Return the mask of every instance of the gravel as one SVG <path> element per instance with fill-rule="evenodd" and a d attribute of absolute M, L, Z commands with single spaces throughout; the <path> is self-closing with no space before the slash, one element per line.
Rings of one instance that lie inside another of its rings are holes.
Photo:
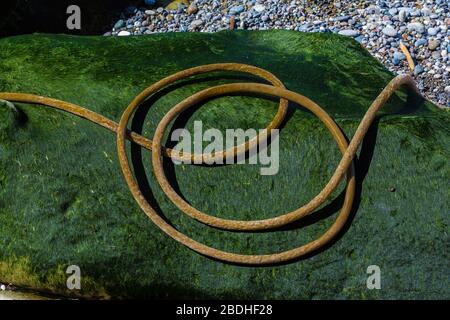
<path fill-rule="evenodd" d="M 450 0 L 431 0 L 410 1 L 406 0 L 344 1 L 266 0 L 219 1 L 215 0 L 193 0 L 188 7 L 183 4 L 175 5 L 176 10 L 167 10 L 156 5 L 143 8 L 130 7 L 125 9 L 119 20 L 114 23 L 111 31 L 104 36 L 123 36 L 149 34 L 160 32 L 215 32 L 228 29 L 244 29 L 253 30 L 284 29 L 305 32 L 332 32 L 351 37 L 360 43 L 389 69 L 395 73 L 409 73 L 408 65 L 404 55 L 399 50 L 400 40 L 408 49 L 415 62 L 414 76 L 422 93 L 429 99 L 440 106 L 450 107 L 450 91 L 448 86 L 450 77 Z"/>

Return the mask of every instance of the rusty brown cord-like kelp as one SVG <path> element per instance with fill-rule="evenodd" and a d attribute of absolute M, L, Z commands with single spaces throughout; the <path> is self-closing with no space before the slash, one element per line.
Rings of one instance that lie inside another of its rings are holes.
<path fill-rule="evenodd" d="M 201 66 L 181 71 L 157 82 L 140 93 L 127 107 L 118 123 L 80 106 L 63 101 L 24 93 L 0 93 L 0 99 L 7 101 L 10 108 L 15 108 L 10 102 L 21 102 L 41 105 L 59 109 L 89 120 L 108 129 L 117 134 L 118 159 L 126 181 L 133 196 L 147 216 L 161 229 L 171 237 L 197 252 L 210 257 L 224 261 L 252 265 L 259 265 L 285 262 L 302 256 L 324 246 L 342 229 L 349 216 L 355 195 L 356 184 L 353 160 L 357 150 L 379 110 L 399 87 L 405 85 L 416 94 L 419 93 L 410 75 L 400 75 L 391 80 L 367 110 L 352 139 L 349 144 L 334 120 L 318 105 L 306 97 L 286 89 L 280 80 L 268 71 L 253 66 L 229 63 Z M 177 160 L 191 159 L 195 163 L 204 162 L 212 156 L 207 154 L 179 154 L 161 145 L 164 133 L 171 121 L 183 111 L 205 100 L 219 96 L 240 93 L 262 94 L 281 98 L 278 111 L 263 133 L 242 145 L 216 153 L 214 157 L 221 157 L 225 158 L 241 154 L 256 146 L 259 140 L 270 134 L 270 130 L 279 127 L 286 115 L 288 100 L 306 108 L 317 116 L 328 129 L 336 141 L 343 156 L 334 173 L 324 188 L 308 203 L 296 210 L 276 217 L 262 220 L 246 221 L 224 219 L 209 215 L 194 208 L 179 196 L 168 182 L 163 169 L 161 155 L 169 156 Z M 262 255 L 247 255 L 223 251 L 202 244 L 181 233 L 160 217 L 143 196 L 131 171 L 125 149 L 125 140 L 129 140 L 147 149 L 152 151 L 152 162 L 156 178 L 165 193 L 182 212 L 205 224 L 222 229 L 243 231 L 258 230 L 267 230 L 283 226 L 298 220 L 310 214 L 328 199 L 346 174 L 347 182 L 344 204 L 333 225 L 319 238 L 302 246 L 282 252 Z M 232 71 L 248 73 L 262 78 L 272 84 L 268 85 L 253 83 L 240 83 L 221 85 L 209 88 L 192 95 L 172 108 L 163 118 L 158 125 L 154 135 L 153 141 L 127 129 L 128 122 L 137 107 L 150 96 L 173 82 L 195 75 L 215 71 Z"/>

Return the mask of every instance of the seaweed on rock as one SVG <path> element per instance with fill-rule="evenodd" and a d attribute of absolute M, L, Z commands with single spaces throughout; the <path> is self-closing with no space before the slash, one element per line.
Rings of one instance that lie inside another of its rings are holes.
<path fill-rule="evenodd" d="M 119 170 L 114 135 L 93 124 L 55 110 L 24 104 L 17 104 L 28 120 L 18 126 L 7 108 L 0 108 L 0 281 L 66 295 L 173 298 L 449 298 L 448 244 L 449 114 L 424 100 L 408 100 L 405 92 L 399 91 L 383 110 L 362 145 L 357 162 L 358 196 L 349 229 L 325 250 L 290 264 L 256 268 L 221 263 L 196 254 L 170 239 L 150 222 L 134 201 Z M 351 137 L 368 106 L 393 76 L 355 41 L 338 35 L 274 31 L 166 34 L 127 38 L 85 37 L 38 34 L 0 39 L 0 90 L 38 94 L 76 103 L 117 121 L 132 98 L 148 85 L 174 72 L 202 64 L 222 62 L 240 62 L 267 69 L 281 79 L 287 87 L 316 101 L 336 120 L 346 135 Z M 262 219 L 292 210 L 307 202 L 321 189 L 336 167 L 340 154 L 330 135 L 317 119 L 301 108 L 291 105 L 289 118 L 280 134 L 280 172 L 274 176 L 259 176 L 259 167 L 247 165 L 215 167 L 181 165 L 169 168 L 182 195 L 196 208 L 232 219 Z M 229 251 L 245 253 L 265 253 L 287 249 L 315 238 L 329 227 L 342 203 L 342 185 L 330 202 L 306 219 L 282 232 L 260 233 L 231 233 L 209 228 L 183 215 L 165 198 L 150 169 L 150 153 L 131 146 L 129 150 L 133 165 L 148 198 L 173 225 L 201 242 Z M 212 100 L 188 116 L 182 124 L 191 129 L 195 120 L 202 119 L 205 128 L 264 128 L 276 112 L 277 100 L 234 96 Z M 144 104 L 131 127 L 149 138 L 166 111 L 192 93 L 216 84 L 247 81 L 248 77 L 226 72 L 178 83 Z M 73 263 L 81 267 L 83 288 L 78 292 L 67 290 L 65 268 Z M 367 266 L 380 265 L 383 290 L 367 290 Z"/>

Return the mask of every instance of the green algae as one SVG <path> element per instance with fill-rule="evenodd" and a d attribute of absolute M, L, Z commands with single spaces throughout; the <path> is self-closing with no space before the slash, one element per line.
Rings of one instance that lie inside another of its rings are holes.
<path fill-rule="evenodd" d="M 7 108 L 0 108 L 0 283 L 16 280 L 20 285 L 67 295 L 97 297 L 321 299 L 326 298 L 449 298 L 448 199 L 449 114 L 428 102 L 407 100 L 406 92 L 399 91 L 387 104 L 362 146 L 357 164 L 358 192 L 354 215 L 345 232 L 330 246 L 317 254 L 285 265 L 264 267 L 245 267 L 214 261 L 193 252 L 172 240 L 151 223 L 132 198 L 118 165 L 114 135 L 87 121 L 45 107 L 17 104 L 29 120 L 18 126 Z M 289 89 L 308 96 L 333 116 L 349 139 L 372 101 L 393 76 L 353 40 L 333 34 L 311 34 L 284 31 L 240 32 L 169 34 L 127 38 L 81 37 L 58 35 L 34 35 L 0 39 L 0 91 L 14 91 L 39 94 L 77 103 L 116 121 L 132 98 L 150 84 L 177 71 L 202 64 L 222 62 L 242 62 L 265 68 L 278 76 Z M 290 117 L 280 133 L 280 169 L 276 176 L 260 176 L 260 166 L 244 165 L 216 167 L 168 166 L 182 195 L 196 208 L 223 217 L 237 219 L 262 219 L 292 210 L 307 202 L 323 188 L 340 160 L 339 150 L 322 124 L 303 109 L 290 105 Z M 152 203 L 176 228 L 201 242 L 221 249 L 243 253 L 267 253 L 285 250 L 317 238 L 331 225 L 342 203 L 342 184 L 331 200 L 310 217 L 286 230 L 267 233 L 232 233 L 206 227 L 183 215 L 163 194 L 152 174 L 150 152 L 132 146 L 129 151 L 140 185 Z M 270 121 L 277 109 L 277 102 L 272 99 L 232 96 L 210 101 L 179 122 L 191 130 L 195 120 L 202 120 L 205 128 L 262 128 Z M 160 119 L 177 102 L 199 90 L 221 83 L 259 81 L 252 77 L 219 72 L 183 82 L 144 104 L 131 126 L 151 138 Z M 67 291 L 65 268 L 73 264 L 80 266 L 82 274 L 82 291 Z M 373 264 L 380 266 L 382 273 L 382 290 L 366 289 L 367 267 Z"/>

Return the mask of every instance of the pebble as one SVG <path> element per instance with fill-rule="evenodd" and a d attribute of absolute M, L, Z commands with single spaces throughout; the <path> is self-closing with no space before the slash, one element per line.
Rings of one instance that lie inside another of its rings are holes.
<path fill-rule="evenodd" d="M 433 36 L 435 36 L 438 32 L 438 28 L 429 28 L 427 31 L 428 35 Z"/>
<path fill-rule="evenodd" d="M 383 34 L 384 34 L 389 37 L 396 37 L 398 34 L 397 30 L 396 30 L 391 26 L 387 26 L 382 30 Z"/>
<path fill-rule="evenodd" d="M 347 15 L 348 16 L 341 16 L 332 18 L 333 21 L 337 22 L 341 22 L 350 20 L 351 17 Z"/>
<path fill-rule="evenodd" d="M 399 61 L 406 59 L 405 53 L 404 55 L 403 53 L 396 51 L 398 52 L 395 52 L 393 56 L 395 58 L 393 59 L 401 60 Z"/>
<path fill-rule="evenodd" d="M 423 67 L 419 64 L 415 66 L 414 71 L 414 75 L 418 75 L 422 73 L 423 71 L 424 73 L 424 71 Z"/>
<path fill-rule="evenodd" d="M 389 13 L 391 16 L 395 16 L 397 13 L 398 12 L 397 8 L 391 8 L 393 9 L 389 9 Z"/>
<path fill-rule="evenodd" d="M 379 14 L 380 12 L 380 7 L 374 5 L 370 5 L 367 9 L 366 7 L 366 12 L 369 14 Z"/>
<path fill-rule="evenodd" d="M 342 30 L 338 32 L 339 34 L 344 36 L 355 37 L 359 35 L 359 31 L 358 30 L 348 29 L 344 29 L 346 30 Z"/>
<path fill-rule="evenodd" d="M 425 32 L 425 28 L 423 24 L 418 22 L 412 22 L 414 23 L 410 23 L 407 25 L 407 29 L 410 31 L 414 31 L 418 33 L 423 33 Z"/>
<path fill-rule="evenodd" d="M 444 92 L 448 94 L 449 96 L 450 94 L 450 85 L 448 86 L 446 86 L 444 90 Z"/>
<path fill-rule="evenodd" d="M 256 4 L 253 8 L 256 12 L 262 12 L 267 8 L 264 5 L 260 4 Z"/>
<path fill-rule="evenodd" d="M 245 9 L 243 5 L 236 5 L 238 6 L 234 6 L 229 9 L 229 13 L 233 15 L 236 15 L 242 13 L 244 10 Z"/>
<path fill-rule="evenodd" d="M 128 36 L 132 34 L 128 31 L 123 30 L 119 32 L 118 35 L 119 36 Z"/>
<path fill-rule="evenodd" d="M 421 11 L 422 15 L 426 17 L 426 16 L 430 16 L 431 14 L 431 10 L 425 7 L 425 9 L 424 7 Z"/>
<path fill-rule="evenodd" d="M 192 21 L 190 25 L 191 30 L 192 29 L 196 29 L 202 25 L 203 24 L 203 20 L 199 19 Z"/>
<path fill-rule="evenodd" d="M 417 40 L 414 45 L 415 47 L 419 47 L 427 44 L 427 40 L 423 38 L 422 38 L 418 40 Z"/>
<path fill-rule="evenodd" d="M 398 17 L 400 22 L 405 22 L 406 20 L 407 15 L 407 11 L 405 9 L 401 9 L 399 12 Z"/>
<path fill-rule="evenodd" d="M 119 20 L 118 20 L 114 26 L 114 30 L 115 28 L 116 30 L 121 28 L 125 26 L 125 22 L 121 19 Z"/>
<path fill-rule="evenodd" d="M 436 50 L 440 43 L 438 40 L 432 39 L 428 41 L 428 46 L 429 50 L 433 51 Z"/>
<path fill-rule="evenodd" d="M 187 11 L 188 14 L 194 14 L 198 12 L 198 8 L 196 4 L 195 3 L 191 3 L 188 8 Z"/>
<path fill-rule="evenodd" d="M 434 60 L 439 60 L 439 59 L 441 56 L 439 52 L 440 51 L 433 51 L 431 55 Z"/>

